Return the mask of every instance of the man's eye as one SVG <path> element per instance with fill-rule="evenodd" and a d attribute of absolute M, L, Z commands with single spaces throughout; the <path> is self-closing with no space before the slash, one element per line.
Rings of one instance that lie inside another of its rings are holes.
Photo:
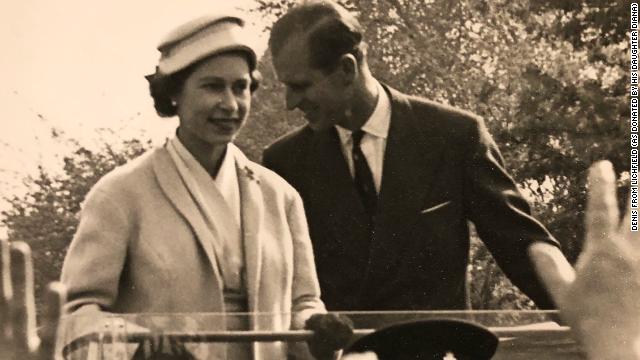
<path fill-rule="evenodd" d="M 291 89 L 289 90 L 291 90 L 295 92 L 299 92 L 305 90 L 307 87 L 307 85 L 299 84 L 291 84 L 287 86 Z"/>

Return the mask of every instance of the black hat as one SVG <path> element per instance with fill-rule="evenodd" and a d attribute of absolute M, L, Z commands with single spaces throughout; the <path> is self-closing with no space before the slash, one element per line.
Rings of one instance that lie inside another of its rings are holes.
<path fill-rule="evenodd" d="M 344 353 L 359 353 L 369 351 L 375 352 L 379 360 L 420 360 L 425 359 L 450 360 L 476 360 L 491 359 L 495 352 L 498 344 L 498 337 L 486 328 L 466 321 L 445 319 L 423 320 L 392 325 L 378 330 L 357 340 L 346 349 Z"/>

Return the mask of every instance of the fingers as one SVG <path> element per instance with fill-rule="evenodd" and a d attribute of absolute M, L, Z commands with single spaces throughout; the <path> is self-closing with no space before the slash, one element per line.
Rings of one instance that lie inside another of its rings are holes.
<path fill-rule="evenodd" d="M 158 357 L 161 355 L 179 355 L 180 353 L 184 353 L 184 349 L 181 349 L 181 344 L 177 341 L 168 337 L 167 335 L 160 332 L 156 332 L 146 339 L 142 340 L 141 345 L 137 353 L 141 358 L 146 359 Z"/>
<path fill-rule="evenodd" d="M 19 359 L 34 358 L 30 355 L 38 349 L 38 359 L 54 359 L 55 342 L 59 320 L 62 313 L 62 307 L 66 299 L 66 289 L 61 283 L 53 283 L 49 285 L 44 296 L 45 306 L 43 313 L 43 329 L 41 342 L 36 332 L 36 313 L 34 293 L 34 282 L 33 267 L 30 248 L 25 242 L 14 242 L 10 244 L 6 241 L 0 241 L 0 271 L 0 323 L 3 339 L 8 339 L 14 358 Z"/>
<path fill-rule="evenodd" d="M 575 271 L 558 248 L 549 244 L 541 242 L 535 242 L 529 247 L 528 252 L 537 274 L 540 279 L 548 290 L 556 305 L 560 306 L 566 290 L 570 284 L 574 281 L 576 276 Z"/>
<path fill-rule="evenodd" d="M 598 161 L 591 166 L 589 170 L 588 181 L 589 192 L 588 194 L 587 209 L 585 218 L 586 236 L 585 248 L 590 248 L 595 249 L 606 245 L 607 242 L 616 237 L 618 226 L 619 213 L 617 205 L 615 175 L 612 164 L 608 161 Z"/>
<path fill-rule="evenodd" d="M 351 340 L 353 333 L 353 324 L 351 320 L 345 316 L 333 313 L 326 314 L 315 314 L 310 317 L 305 324 L 305 328 L 313 330 L 314 334 L 312 339 L 308 341 L 308 345 L 311 352 L 316 358 L 332 358 L 336 351 L 343 348 Z"/>
<path fill-rule="evenodd" d="M 629 239 L 629 246 L 636 251 L 640 251 L 640 231 L 631 231 L 632 214 L 631 203 L 631 193 L 627 202 L 625 214 L 623 221 L 620 225 L 619 233 L 622 239 Z M 633 210 L 637 212 L 634 215 L 636 221 L 638 221 L 638 210 Z"/>
<path fill-rule="evenodd" d="M 10 302 L 13 296 L 12 292 L 11 279 L 10 256 L 10 246 L 7 240 L 0 240 L 0 336 L 4 339 L 9 339 L 11 336 L 10 317 Z"/>
<path fill-rule="evenodd" d="M 31 252 L 29 246 L 23 242 L 13 242 L 10 247 L 11 263 L 11 281 L 13 288 L 13 298 L 11 302 L 11 321 L 13 329 L 13 338 L 18 350 L 26 353 L 30 353 L 38 347 L 39 340 L 36 333 L 34 287 L 33 268 L 31 260 Z"/>
<path fill-rule="evenodd" d="M 44 295 L 44 307 L 42 315 L 42 328 L 40 336 L 39 360 L 45 360 L 54 359 L 55 346 L 58 328 L 60 318 L 63 312 L 63 306 L 66 301 L 66 288 L 61 282 L 54 282 L 49 284 Z"/>

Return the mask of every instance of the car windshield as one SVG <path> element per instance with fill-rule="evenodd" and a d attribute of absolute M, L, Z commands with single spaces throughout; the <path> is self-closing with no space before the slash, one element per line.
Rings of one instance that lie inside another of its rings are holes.
<path fill-rule="evenodd" d="M 160 314 L 94 314 L 68 316 L 63 319 L 59 333 L 58 352 L 64 359 L 131 359 L 138 348 L 146 344 L 157 344 L 162 339 L 171 344 L 186 344 L 192 347 L 198 346 L 212 347 L 220 344 L 242 342 L 269 342 L 280 341 L 290 343 L 303 342 L 311 337 L 312 333 L 305 330 L 292 330 L 279 332 L 254 330 L 249 331 L 227 330 L 227 324 L 235 323 L 254 324 L 267 324 L 288 318 L 288 314 L 274 313 L 182 313 Z M 484 326 L 498 336 L 500 341 L 494 359 L 581 359 L 580 349 L 572 338 L 568 327 L 560 325 L 557 312 L 551 311 L 387 311 L 383 312 L 340 312 L 354 322 L 354 340 L 382 328 L 396 324 L 422 320 L 450 319 L 473 323 Z"/>

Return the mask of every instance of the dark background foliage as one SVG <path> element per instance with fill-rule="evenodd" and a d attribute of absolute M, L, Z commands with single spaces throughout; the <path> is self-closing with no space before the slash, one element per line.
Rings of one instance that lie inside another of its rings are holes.
<path fill-rule="evenodd" d="M 586 169 L 595 160 L 609 158 L 622 176 L 621 187 L 628 175 L 623 172 L 629 168 L 627 119 L 630 115 L 626 90 L 628 82 L 627 29 L 630 1 L 472 0 L 354 0 L 341 3 L 358 14 L 366 30 L 370 67 L 378 79 L 402 91 L 427 97 L 475 112 L 483 117 L 504 155 L 508 168 L 532 203 L 536 215 L 560 241 L 568 257 L 573 260 L 580 251 L 583 232 L 582 219 L 584 210 Z M 26 240 L 34 250 L 38 286 L 58 277 L 62 259 L 76 226 L 79 206 L 89 188 L 106 172 L 145 151 L 150 144 L 142 140 L 131 140 L 115 145 L 106 144 L 98 151 L 77 146 L 75 151 L 64 158 L 63 171 L 55 174 L 40 167 L 37 176 L 27 180 L 33 189 L 25 196 L 9 198 L 10 208 L 2 213 L 2 221 L 7 228 L 10 240 Z M 259 161 L 264 146 L 304 122 L 299 113 L 285 111 L 282 85 L 276 82 L 268 52 L 259 65 L 264 77 L 263 85 L 255 97 L 250 121 L 237 141 L 250 158 Z M 481 243 L 474 238 L 469 271 L 470 305 L 477 309 L 530 308 L 533 304 L 509 283 Z M 289 0 L 257 1 L 255 11 L 270 23 L 293 3 Z"/>

